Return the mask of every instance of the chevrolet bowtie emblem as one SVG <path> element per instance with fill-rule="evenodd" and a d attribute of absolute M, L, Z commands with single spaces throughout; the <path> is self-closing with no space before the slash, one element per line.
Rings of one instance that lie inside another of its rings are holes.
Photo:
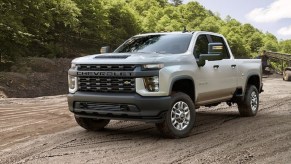
<path fill-rule="evenodd" d="M 130 81 L 126 81 L 125 80 L 124 84 L 128 85 L 132 83 Z"/>

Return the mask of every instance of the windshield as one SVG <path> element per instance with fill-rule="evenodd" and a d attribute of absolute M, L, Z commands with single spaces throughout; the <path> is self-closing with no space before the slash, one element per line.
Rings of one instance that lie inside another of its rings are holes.
<path fill-rule="evenodd" d="M 158 35 L 153 35 L 139 36 L 133 37 L 126 41 L 122 46 L 115 50 L 115 52 L 120 53 L 132 52 L 151 53 L 160 53 L 164 54 L 167 53 L 174 54 L 185 53 L 188 49 L 192 36 L 192 34 L 156 34 Z"/>

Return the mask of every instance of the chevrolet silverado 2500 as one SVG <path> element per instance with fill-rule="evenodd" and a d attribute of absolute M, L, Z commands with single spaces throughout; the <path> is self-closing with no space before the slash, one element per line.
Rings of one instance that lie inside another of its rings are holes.
<path fill-rule="evenodd" d="M 259 95 L 262 91 L 261 68 L 261 63 L 259 59 L 235 59 L 230 49 L 226 40 L 222 35 L 209 32 L 198 31 L 196 32 L 180 32 L 158 33 L 143 34 L 134 36 L 127 40 L 112 53 L 98 54 L 77 58 L 73 60 L 70 70 L 68 71 L 69 91 L 68 98 L 69 110 L 74 113 L 76 121 L 80 126 L 86 129 L 95 131 L 103 129 L 112 119 L 135 120 L 155 123 L 157 128 L 165 137 L 176 138 L 186 137 L 190 132 L 194 126 L 195 118 L 195 110 L 201 106 L 215 106 L 222 102 L 226 102 L 229 105 L 237 103 L 239 112 L 241 116 L 256 116 L 259 106 Z"/>

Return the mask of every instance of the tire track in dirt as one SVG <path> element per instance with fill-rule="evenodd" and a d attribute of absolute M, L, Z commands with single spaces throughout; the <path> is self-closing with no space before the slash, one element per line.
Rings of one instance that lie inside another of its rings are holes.
<path fill-rule="evenodd" d="M 89 132 L 78 127 L 69 128 L 61 124 L 70 122 L 75 124 L 71 114 L 69 113 L 65 103 L 65 97 L 59 98 L 51 109 L 55 111 L 39 113 L 46 117 L 40 120 L 48 120 L 32 126 L 38 126 L 42 124 L 49 124 L 42 127 L 43 128 L 52 127 L 50 132 L 48 131 L 41 132 L 49 135 L 37 137 L 31 137 L 24 139 L 23 143 L 4 149 L 0 153 L 1 158 L 0 163 L 43 163 L 48 161 L 51 163 L 158 163 L 241 163 L 287 163 L 291 161 L 291 96 L 291 83 L 287 83 L 277 79 L 265 79 L 265 92 L 261 94 L 260 109 L 256 117 L 249 118 L 240 116 L 236 105 L 229 107 L 225 104 L 210 108 L 202 108 L 197 110 L 197 118 L 195 127 L 188 138 L 178 139 L 174 140 L 162 138 L 153 124 L 145 124 L 137 122 L 121 121 L 112 121 L 104 131 L 98 132 Z M 40 121 L 39 116 L 34 117 L 31 113 L 31 121 Z M 9 108 L 17 107 L 17 103 L 12 101 L 12 105 L 3 106 Z M 43 100 L 44 104 L 50 104 L 54 98 L 49 98 L 51 99 Z M 68 130 L 55 133 L 57 128 L 68 129 Z M 27 108 L 27 110 L 33 110 L 38 109 L 38 105 L 33 108 Z M 18 105 L 28 107 L 28 104 L 21 102 L 24 105 Z M 27 131 L 20 139 L 28 135 Z M 38 101 L 29 100 L 31 104 Z M 60 103 L 60 111 L 52 109 L 57 109 Z M 18 125 L 13 124 L 9 128 Z M 24 121 L 28 124 L 31 122 Z"/>
<path fill-rule="evenodd" d="M 9 103 L 6 103 L 1 100 L 0 109 L 0 121 L 1 125 L 0 134 L 1 138 L 0 143 L 0 150 L 6 148 L 11 145 L 21 142 L 27 141 L 36 137 L 43 134 L 49 134 L 53 130 L 62 129 L 65 127 L 70 127 L 75 124 L 71 123 L 72 118 L 67 114 L 70 114 L 67 107 L 66 96 L 56 96 L 59 97 L 63 97 L 62 100 L 58 98 L 54 101 L 53 97 L 46 99 L 39 98 L 33 99 L 15 99 L 9 100 Z M 61 127 L 60 124 L 65 124 Z M 40 100 L 40 102 L 36 101 L 38 99 Z"/>

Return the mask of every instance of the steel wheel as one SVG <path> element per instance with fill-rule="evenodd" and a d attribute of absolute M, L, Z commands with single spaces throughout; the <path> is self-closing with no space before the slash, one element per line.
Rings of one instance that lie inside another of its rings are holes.
<path fill-rule="evenodd" d="M 246 92 L 244 98 L 240 101 L 238 103 L 238 107 L 240 115 L 243 116 L 247 117 L 254 116 L 257 114 L 259 106 L 259 94 L 257 88 L 253 85 L 249 85 L 248 87 L 247 85 Z"/>
<path fill-rule="evenodd" d="M 256 111 L 257 110 L 258 100 L 257 95 L 255 91 L 254 90 L 251 94 L 251 107 L 252 111 Z"/>
<path fill-rule="evenodd" d="M 195 106 L 191 98 L 187 94 L 180 92 L 177 93 L 173 93 L 171 96 L 171 102 L 168 109 L 165 114 L 165 119 L 161 122 L 156 124 L 157 129 L 166 137 L 171 138 L 180 138 L 187 137 L 193 128 L 194 126 L 196 113 L 195 115 Z"/>
<path fill-rule="evenodd" d="M 189 107 L 185 102 L 181 101 L 175 103 L 172 108 L 171 113 L 171 121 L 173 126 L 178 130 L 183 130 L 189 125 L 190 119 L 190 112 Z"/>

